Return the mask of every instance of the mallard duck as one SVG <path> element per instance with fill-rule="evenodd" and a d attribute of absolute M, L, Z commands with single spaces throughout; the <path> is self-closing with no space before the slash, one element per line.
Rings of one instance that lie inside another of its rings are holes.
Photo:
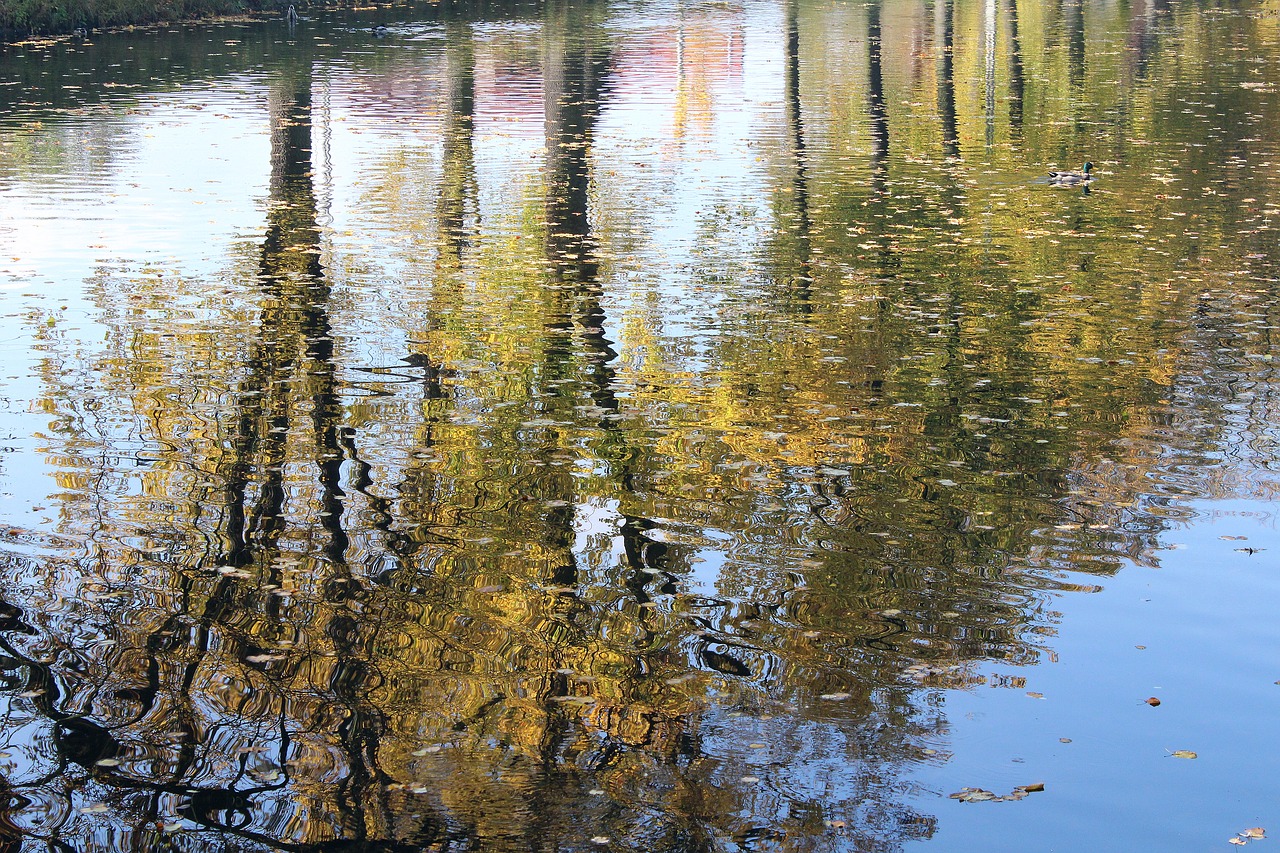
<path fill-rule="evenodd" d="M 1076 186 L 1090 182 L 1095 179 L 1091 172 L 1094 164 L 1090 161 L 1086 161 L 1080 171 L 1048 171 L 1049 182 L 1055 185 L 1064 186 Z"/>

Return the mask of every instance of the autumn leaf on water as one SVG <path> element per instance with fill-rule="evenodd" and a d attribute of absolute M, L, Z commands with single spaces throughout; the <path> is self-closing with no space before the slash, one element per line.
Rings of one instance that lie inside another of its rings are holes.
<path fill-rule="evenodd" d="M 948 795 L 952 799 L 956 799 L 962 802 L 1005 801 L 1014 801 L 1024 799 L 1029 793 L 1045 791 L 1045 784 L 1037 782 L 1025 785 L 1016 786 L 1009 794 L 1002 796 L 981 788 L 965 787 L 958 792 Z"/>

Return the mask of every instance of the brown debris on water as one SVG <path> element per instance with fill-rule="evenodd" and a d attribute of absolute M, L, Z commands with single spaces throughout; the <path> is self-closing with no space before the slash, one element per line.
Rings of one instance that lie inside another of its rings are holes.
<path fill-rule="evenodd" d="M 998 795 L 991 791 L 985 789 L 970 787 L 964 787 L 958 792 L 950 794 L 949 798 L 958 800 L 962 802 L 985 802 L 1014 801 L 1023 799 L 1030 793 L 1045 791 L 1045 784 L 1038 782 L 1014 787 L 1008 795 Z"/>

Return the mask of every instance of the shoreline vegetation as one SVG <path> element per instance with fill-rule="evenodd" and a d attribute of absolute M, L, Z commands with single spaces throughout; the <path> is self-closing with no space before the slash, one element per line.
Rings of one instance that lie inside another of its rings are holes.
<path fill-rule="evenodd" d="M 244 18 L 259 19 L 266 16 L 283 14 L 288 5 L 277 0 L 0 0 L 0 41 L 12 43 L 30 39 L 76 35 L 83 36 L 103 31 L 209 19 Z"/>
<path fill-rule="evenodd" d="M 285 16 L 291 0 L 0 0 L 0 45 L 69 37 L 86 37 L 96 33 L 179 23 L 258 20 Z M 299 12 L 318 7 L 357 9 L 391 5 L 421 5 L 400 3 L 371 3 L 366 0 L 313 4 L 293 0 Z"/>

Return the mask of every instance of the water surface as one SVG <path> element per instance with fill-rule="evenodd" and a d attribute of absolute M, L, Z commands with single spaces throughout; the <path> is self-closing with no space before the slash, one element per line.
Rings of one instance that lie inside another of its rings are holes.
<path fill-rule="evenodd" d="M 509 850 L 778 851 L 1110 849 L 1123 837 L 1158 850 L 1225 849 L 1228 837 L 1276 821 L 1277 736 L 1276 419 L 1280 198 L 1280 6 L 1266 2 L 651 2 L 545 2 L 326 13 L 302 21 L 179 27 L 0 52 L 0 779 L 7 797 L 0 834 L 16 850 Z M 1100 177 L 1085 187 L 1055 188 L 1044 175 L 1091 159 Z M 1004 796 L 1043 783 L 1023 798 L 960 802 L 966 787 Z"/>

